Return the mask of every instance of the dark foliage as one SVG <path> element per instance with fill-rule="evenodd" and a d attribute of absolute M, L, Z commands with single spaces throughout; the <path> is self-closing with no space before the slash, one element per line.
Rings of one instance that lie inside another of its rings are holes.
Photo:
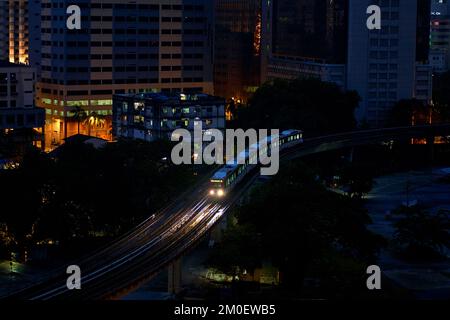
<path fill-rule="evenodd" d="M 359 267 L 358 272 L 364 273 L 361 262 L 373 261 L 379 247 L 384 241 L 367 230 L 366 225 L 370 220 L 360 201 L 330 192 L 315 180 L 315 175 L 301 164 L 293 164 L 281 171 L 273 180 L 262 186 L 255 189 L 251 194 L 248 201 L 237 209 L 238 231 L 226 233 L 223 244 L 219 245 L 210 260 L 210 264 L 226 272 L 237 270 L 236 266 L 248 270 L 252 266 L 257 266 L 261 259 L 268 259 L 281 270 L 283 285 L 295 291 L 301 290 L 306 277 L 320 275 L 324 281 L 335 281 L 332 277 L 342 278 L 345 272 L 340 275 L 337 270 L 348 268 L 347 272 Z M 240 236 L 240 241 L 235 239 Z M 330 273 L 331 268 L 335 271 Z"/>
<path fill-rule="evenodd" d="M 97 236 L 115 236 L 126 231 L 172 200 L 178 192 L 189 186 L 193 181 L 194 177 L 190 168 L 185 166 L 175 166 L 161 159 L 170 155 L 171 144 L 163 142 L 150 143 L 137 141 L 120 141 L 97 150 L 90 145 L 78 142 L 63 145 L 58 151 L 56 159 L 37 151 L 26 154 L 18 169 L 0 171 L 0 200 L 2 207 L 0 222 L 6 225 L 11 236 L 21 249 L 33 242 L 49 239 L 58 240 L 62 244 L 71 240 Z"/>
<path fill-rule="evenodd" d="M 257 90 L 246 107 L 242 107 L 238 109 L 235 126 L 239 128 L 256 128 L 301 129 L 311 135 L 354 130 L 356 125 L 354 114 L 359 102 L 359 97 L 356 92 L 345 92 L 333 84 L 311 79 L 298 79 L 293 81 L 281 80 L 276 80 L 264 84 Z"/>

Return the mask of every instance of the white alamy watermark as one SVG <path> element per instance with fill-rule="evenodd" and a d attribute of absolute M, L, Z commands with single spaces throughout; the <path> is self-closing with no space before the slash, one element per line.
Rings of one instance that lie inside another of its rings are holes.
<path fill-rule="evenodd" d="M 367 274 L 370 275 L 367 280 L 366 283 L 368 289 L 371 290 L 381 290 L 381 268 L 377 265 L 372 265 L 367 268 Z"/>
<path fill-rule="evenodd" d="M 67 288 L 70 290 L 80 290 L 81 288 L 81 270 L 79 266 L 77 265 L 71 265 L 67 267 L 66 273 L 70 275 L 67 279 L 66 284 Z"/>
<path fill-rule="evenodd" d="M 241 129 L 227 129 L 224 134 L 221 130 L 215 129 L 203 130 L 201 121 L 195 121 L 194 126 L 193 135 L 188 129 L 178 129 L 172 132 L 171 139 L 174 142 L 179 142 L 173 149 L 171 155 L 171 160 L 175 165 L 188 164 L 195 164 L 199 165 L 204 164 L 210 165 L 217 164 L 222 165 L 226 163 L 239 164 L 261 165 L 261 175 L 269 176 L 276 175 L 279 170 L 279 129 L 274 129 L 270 130 L 270 136 L 268 129 L 262 129 L 258 130 L 252 129 L 245 130 Z"/>
<path fill-rule="evenodd" d="M 70 30 L 80 30 L 81 28 L 81 8 L 77 5 L 71 5 L 67 7 L 66 13 L 70 15 L 67 19 L 66 24 L 67 28 Z"/>
<path fill-rule="evenodd" d="M 70 16 L 67 19 L 66 25 L 69 30 L 81 30 L 81 10 L 79 6 L 74 4 L 67 7 L 66 13 Z M 366 23 L 368 29 L 370 30 L 381 29 L 381 8 L 377 5 L 368 5 L 366 12 L 369 16 Z"/>
<path fill-rule="evenodd" d="M 370 15 L 367 20 L 366 25 L 369 30 L 377 30 L 381 29 L 381 8 L 377 5 L 372 5 L 367 8 L 367 9 L 366 13 Z"/>

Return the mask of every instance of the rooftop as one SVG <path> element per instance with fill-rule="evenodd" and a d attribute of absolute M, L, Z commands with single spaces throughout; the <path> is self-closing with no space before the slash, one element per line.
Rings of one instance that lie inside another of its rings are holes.
<path fill-rule="evenodd" d="M 96 137 L 80 134 L 75 134 L 75 135 L 62 139 L 67 143 L 88 143 L 95 144 L 99 143 L 102 144 L 106 144 L 108 141 L 104 139 Z"/>
<path fill-rule="evenodd" d="M 229 164 L 219 170 L 213 175 L 212 180 L 222 180 L 226 178 L 228 174 L 236 169 L 236 165 L 231 165 Z"/>

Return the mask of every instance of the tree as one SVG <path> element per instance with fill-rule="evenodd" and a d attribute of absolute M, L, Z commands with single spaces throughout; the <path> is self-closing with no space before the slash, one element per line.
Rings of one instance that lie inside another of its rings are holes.
<path fill-rule="evenodd" d="M 98 150 L 91 145 L 76 140 L 65 143 L 51 157 L 45 153 L 35 152 L 26 154 L 19 167 L 12 170 L 0 170 L 0 201 L 2 205 L 0 220 L 0 244 L 24 250 L 37 241 L 53 239 L 63 246 L 92 238 L 93 234 L 113 237 L 125 232 L 167 204 L 182 191 L 191 186 L 195 178 L 189 167 L 172 165 L 162 159 L 169 156 L 172 146 L 170 142 L 159 141 L 151 143 L 143 141 L 122 140 Z"/>
<path fill-rule="evenodd" d="M 254 254 L 258 257 L 258 250 L 248 248 L 249 243 L 257 242 L 250 247 L 262 248 L 260 259 L 267 259 L 280 269 L 282 276 L 282 284 L 289 290 L 296 292 L 302 288 L 305 277 L 319 270 L 329 269 L 331 261 L 336 261 L 335 256 L 339 255 L 365 262 L 372 261 L 382 241 L 366 229 L 366 224 L 371 221 L 360 202 L 329 191 L 316 181 L 316 174 L 300 163 L 294 162 L 286 168 L 282 168 L 279 174 L 265 184 L 254 189 L 243 204 L 237 208 L 235 213 L 239 226 L 244 230 L 250 230 L 248 237 L 254 240 L 250 241 L 242 235 L 240 243 L 232 238 L 229 244 L 226 240 L 217 247 L 214 256 L 220 258 L 221 269 L 241 270 L 247 268 L 245 256 Z"/>
<path fill-rule="evenodd" d="M 87 113 L 84 109 L 79 106 L 75 106 L 75 108 L 71 111 L 72 115 L 71 118 L 76 121 L 77 121 L 77 124 L 78 134 L 80 134 L 80 125 L 87 117 Z"/>
<path fill-rule="evenodd" d="M 348 195 L 352 198 L 361 199 L 371 191 L 374 185 L 373 170 L 373 166 L 369 165 L 359 165 L 352 163 L 346 166 L 342 169 L 341 178 L 342 183 L 347 186 L 347 191 Z"/>
<path fill-rule="evenodd" d="M 247 106 L 238 109 L 235 126 L 242 128 L 257 128 L 302 129 L 310 135 L 353 130 L 356 126 L 354 112 L 359 103 L 359 97 L 356 92 L 342 91 L 337 85 L 312 79 L 283 80 L 277 79 L 262 85 L 255 93 Z"/>
<path fill-rule="evenodd" d="M 226 111 L 227 119 L 231 121 L 234 120 L 237 111 L 241 106 L 242 108 L 242 104 L 236 102 L 235 99 L 231 99 L 227 101 L 226 107 Z"/>
<path fill-rule="evenodd" d="M 0 202 L 2 206 L 0 220 L 0 225 L 5 225 L 8 232 L 8 237 L 11 248 L 20 252 L 25 252 L 35 238 L 35 226 L 41 214 L 42 195 L 42 191 L 45 187 L 45 182 L 50 173 L 50 162 L 46 155 L 35 149 L 29 149 L 23 158 L 18 168 L 10 170 L 0 170 Z"/>
<path fill-rule="evenodd" d="M 410 99 L 408 100 L 401 100 L 396 104 L 394 106 L 391 111 L 388 122 L 388 125 L 392 127 L 418 125 L 429 124 L 432 116 L 432 107 L 425 104 L 421 101 L 414 99 Z"/>
<path fill-rule="evenodd" d="M 92 134 L 91 133 L 91 129 L 92 127 L 99 128 L 104 128 L 106 123 L 105 116 L 101 115 L 94 111 L 95 112 L 91 112 L 86 118 L 85 117 L 84 124 L 88 126 L 88 135 Z"/>
<path fill-rule="evenodd" d="M 439 122 L 450 122 L 450 71 L 442 74 L 435 74 L 433 77 L 433 104 L 435 116 Z"/>
<path fill-rule="evenodd" d="M 217 244 L 216 248 L 212 253 L 207 262 L 209 265 L 233 277 L 233 279 L 240 276 L 244 270 L 245 270 L 251 273 L 257 268 L 261 266 L 262 252 L 261 242 L 258 235 L 252 227 L 248 225 L 243 226 L 239 225 L 231 225 L 224 233 L 222 241 Z"/>
<path fill-rule="evenodd" d="M 450 105 L 450 72 L 446 72 L 441 74 L 437 74 L 433 76 L 433 97 L 434 103 L 443 106 L 449 107 Z"/>
<path fill-rule="evenodd" d="M 443 257 L 445 247 L 450 249 L 450 219 L 448 213 L 441 211 L 436 214 L 432 214 L 422 207 L 418 206 L 408 207 L 402 206 L 393 213 L 399 215 L 404 215 L 404 217 L 395 223 L 395 232 L 394 245 L 408 258 L 419 259 L 431 259 Z"/>

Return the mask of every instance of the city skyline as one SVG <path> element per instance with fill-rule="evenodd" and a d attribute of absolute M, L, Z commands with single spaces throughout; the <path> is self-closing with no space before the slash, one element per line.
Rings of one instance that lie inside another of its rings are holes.
<path fill-rule="evenodd" d="M 108 128 L 111 124 L 113 94 L 147 92 L 194 91 L 221 96 L 237 104 L 245 102 L 262 82 L 279 78 L 311 77 L 335 83 L 346 90 L 356 90 L 362 99 L 356 114 L 358 122 L 377 127 L 385 125 L 391 109 L 398 100 L 415 98 L 430 104 L 432 85 L 431 76 L 434 64 L 444 59 L 443 48 L 431 43 L 431 53 L 429 43 L 431 11 L 437 5 L 429 0 L 417 0 L 417 6 L 398 1 L 381 4 L 383 29 L 368 31 L 364 23 L 367 18 L 364 5 L 358 1 L 350 5 L 348 0 L 342 0 L 328 4 L 324 1 L 293 4 L 286 0 L 240 2 L 240 8 L 232 2 L 221 1 L 182 5 L 165 5 L 158 2 L 140 5 L 143 11 L 138 13 L 139 4 L 123 5 L 112 1 L 98 9 L 94 0 L 81 3 L 82 29 L 78 31 L 65 28 L 67 2 L 60 2 L 52 9 L 50 0 L 20 1 L 9 0 L 2 10 L 8 12 L 16 8 L 16 15 L 9 14 L 9 55 L 11 61 L 31 64 L 37 70 L 36 105 L 47 110 L 47 146 L 60 144 L 64 138 L 77 133 L 77 128 L 71 120 L 72 110 L 77 106 L 106 119 Z M 100 138 L 111 139 L 109 131 L 104 128 L 91 128 Z M 74 54 L 67 52 L 75 46 L 83 53 Z M 36 10 L 42 6 L 42 18 L 38 20 Z M 363 34 L 370 35 L 371 41 L 363 41 Z M 398 28 L 398 24 L 410 25 L 410 29 Z M 177 28 L 168 28 L 176 19 Z M 24 26 L 22 31 L 16 31 L 21 22 Z M 141 29 L 150 22 L 151 29 Z M 415 28 L 409 23 L 416 18 Z M 133 18 L 120 16 L 125 13 Z M 423 11 L 429 7 L 430 13 Z M 181 22 L 180 14 L 185 16 Z"/>
<path fill-rule="evenodd" d="M 450 299 L 450 0 L 4 0 L 0 2 L 0 301 L 40 301 L 169 300 L 163 311 L 165 316 L 201 318 L 229 315 L 252 319 L 258 316 L 280 316 L 287 308 L 314 301 L 415 301 Z"/>

